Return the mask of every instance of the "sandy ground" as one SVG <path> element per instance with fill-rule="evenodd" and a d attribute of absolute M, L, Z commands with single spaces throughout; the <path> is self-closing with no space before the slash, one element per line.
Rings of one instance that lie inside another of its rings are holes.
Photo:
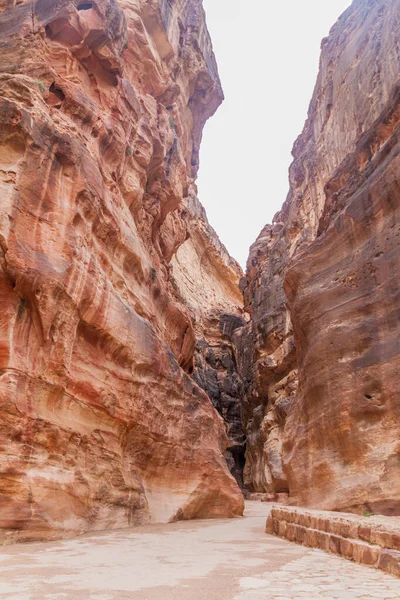
<path fill-rule="evenodd" d="M 400 600 L 400 580 L 385 574 L 321 552 L 304 548 L 265 534 L 265 522 L 270 506 L 260 503 L 247 503 L 244 519 L 189 522 L 158 526 L 147 526 L 135 529 L 91 535 L 72 540 L 52 543 L 18 545 L 0 548 L 0 598 L 6 600 L 266 600 L 362 599 L 379 598 L 390 600 Z"/>

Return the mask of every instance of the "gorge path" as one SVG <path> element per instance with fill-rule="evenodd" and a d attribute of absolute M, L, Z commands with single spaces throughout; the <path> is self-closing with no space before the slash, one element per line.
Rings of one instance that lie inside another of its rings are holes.
<path fill-rule="evenodd" d="M 91 534 L 73 540 L 45 543 L 18 544 L 10 547 L 3 547 L 0 552 L 0 597 L 4 600 L 243 600 L 292 600 L 375 599 L 398 600 L 400 596 L 400 580 L 389 575 L 322 552 L 308 549 L 265 534 L 265 521 L 271 506 L 248 501 L 244 518 L 183 522 L 165 525 L 142 526 L 138 529 Z"/>

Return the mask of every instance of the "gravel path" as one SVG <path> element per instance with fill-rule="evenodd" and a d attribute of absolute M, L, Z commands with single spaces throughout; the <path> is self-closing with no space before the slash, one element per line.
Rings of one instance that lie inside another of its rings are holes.
<path fill-rule="evenodd" d="M 267 504 L 247 503 L 245 519 L 189 522 L 166 525 L 142 527 L 129 532 L 123 531 L 90 535 L 69 541 L 21 545 L 0 548 L 0 600 L 292 600 L 375 599 L 400 600 L 400 580 L 378 571 L 317 551 L 304 548 L 264 534 L 265 522 L 269 508 Z"/>

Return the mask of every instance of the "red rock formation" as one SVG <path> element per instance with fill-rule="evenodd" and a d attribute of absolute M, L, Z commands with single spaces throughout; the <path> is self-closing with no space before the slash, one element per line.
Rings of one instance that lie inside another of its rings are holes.
<path fill-rule="evenodd" d="M 179 296 L 192 313 L 197 338 L 194 366 L 193 378 L 210 398 L 214 406 L 223 417 L 226 424 L 229 443 L 225 456 L 231 471 L 242 488 L 245 445 L 245 438 L 242 425 L 242 382 L 239 376 L 234 346 L 232 342 L 235 331 L 247 323 L 243 317 L 243 298 L 238 285 L 239 280 L 243 274 L 241 268 L 228 254 L 207 222 L 204 211 L 196 198 L 189 198 L 187 204 L 192 217 L 190 238 L 180 247 L 172 261 L 172 274 L 174 283 Z"/>
<path fill-rule="evenodd" d="M 204 392 L 191 379 L 197 332 L 193 321 L 202 319 L 177 291 L 177 260 L 185 248 L 208 257 L 211 272 L 214 267 L 224 282 L 225 306 L 240 314 L 240 297 L 236 285 L 240 274 L 214 239 L 198 236 L 199 227 L 208 228 L 204 216 L 194 216 L 185 198 L 193 196 L 203 124 L 221 103 L 222 93 L 201 3 L 196 0 L 91 0 L 43 0 L 19 2 L 0 0 L 0 172 L 1 190 L 0 231 L 1 251 L 0 380 L 1 414 L 0 537 L 6 540 L 55 538 L 95 529 L 127 526 L 150 518 L 161 520 L 242 514 L 244 500 L 222 457 L 227 443 L 223 423 Z M 194 261 L 192 275 L 201 282 L 203 273 Z"/>
<path fill-rule="evenodd" d="M 246 483 L 255 491 L 290 491 L 293 503 L 328 509 L 400 514 L 400 402 L 399 395 L 400 343 L 398 319 L 400 301 L 397 282 L 399 277 L 400 193 L 398 188 L 400 99 L 399 86 L 400 49 L 397 39 L 400 16 L 400 4 L 392 0 L 355 0 L 323 42 L 320 70 L 305 129 L 294 146 L 288 199 L 272 225 L 265 228 L 250 253 L 245 291 L 247 307 L 252 315 L 253 323 L 238 334 L 239 349 L 252 340 L 252 352 L 241 352 L 241 372 L 249 381 L 245 403 L 248 440 Z"/>

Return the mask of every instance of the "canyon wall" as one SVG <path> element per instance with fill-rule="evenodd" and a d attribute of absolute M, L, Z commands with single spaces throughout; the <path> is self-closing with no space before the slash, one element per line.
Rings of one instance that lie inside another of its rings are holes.
<path fill-rule="evenodd" d="M 241 515 L 244 499 L 222 456 L 233 438 L 201 387 L 200 366 L 211 346 L 222 356 L 230 353 L 219 321 L 242 322 L 242 298 L 237 284 L 242 273 L 212 231 L 196 197 L 195 181 L 203 126 L 224 98 L 200 0 L 0 0 L 0 299 L 0 539 L 4 541 L 48 539 L 99 529 L 123 527 L 146 521 Z"/>
<path fill-rule="evenodd" d="M 238 285 L 243 273 L 238 264 L 230 257 L 214 232 L 207 223 L 204 210 L 196 198 L 188 198 L 188 207 L 195 218 L 192 222 L 190 238 L 178 249 L 171 263 L 173 280 L 179 296 L 192 314 L 196 339 L 196 348 L 193 367 L 193 379 L 208 395 L 216 409 L 223 418 L 227 428 L 228 446 L 225 455 L 230 471 L 242 488 L 245 447 L 245 437 L 242 425 L 242 381 L 239 375 L 233 339 L 234 332 L 246 324 L 243 312 L 243 297 Z"/>
<path fill-rule="evenodd" d="M 399 331 L 400 295 L 398 282 L 400 274 L 400 190 L 398 180 L 400 164 L 400 47 L 398 36 L 400 21 L 400 3 L 396 0 L 355 0 L 323 41 L 319 75 L 303 132 L 294 145 L 288 199 L 272 224 L 265 227 L 250 252 L 246 278 L 241 284 L 252 323 L 235 333 L 239 356 L 240 372 L 245 384 L 244 416 L 247 441 L 245 484 L 251 491 L 289 491 L 293 503 L 327 509 L 400 514 L 400 338 Z"/>

